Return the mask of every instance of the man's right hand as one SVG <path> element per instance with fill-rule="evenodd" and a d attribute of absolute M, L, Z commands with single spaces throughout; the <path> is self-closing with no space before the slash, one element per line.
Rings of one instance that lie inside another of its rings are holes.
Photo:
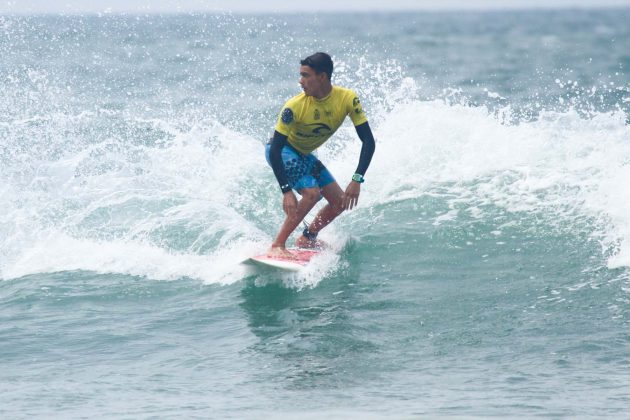
<path fill-rule="evenodd" d="M 283 209 L 288 218 L 293 218 L 297 217 L 297 199 L 293 191 L 289 191 L 283 194 Z"/>

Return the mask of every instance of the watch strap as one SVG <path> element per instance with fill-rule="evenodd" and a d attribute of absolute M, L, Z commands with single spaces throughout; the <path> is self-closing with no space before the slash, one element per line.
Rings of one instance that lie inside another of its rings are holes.
<path fill-rule="evenodd" d="M 352 176 L 352 180 L 359 183 L 363 183 L 364 182 L 364 178 L 363 175 L 359 174 L 360 173 L 356 173 Z"/>

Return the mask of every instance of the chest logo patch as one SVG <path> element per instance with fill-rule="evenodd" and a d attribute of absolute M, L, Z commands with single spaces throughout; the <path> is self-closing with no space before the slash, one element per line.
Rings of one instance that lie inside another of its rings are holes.
<path fill-rule="evenodd" d="M 306 126 L 310 128 L 312 133 L 316 135 L 323 135 L 331 131 L 331 128 L 327 125 L 323 123 L 317 123 L 313 124 L 309 124 Z"/>

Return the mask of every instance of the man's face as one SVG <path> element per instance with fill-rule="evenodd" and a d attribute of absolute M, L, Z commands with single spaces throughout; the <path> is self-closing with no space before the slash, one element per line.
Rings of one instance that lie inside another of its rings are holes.
<path fill-rule="evenodd" d="M 323 89 L 325 80 L 327 76 L 324 72 L 317 74 L 314 69 L 309 66 L 303 65 L 300 68 L 300 83 L 306 95 L 310 96 L 314 96 L 319 94 Z"/>

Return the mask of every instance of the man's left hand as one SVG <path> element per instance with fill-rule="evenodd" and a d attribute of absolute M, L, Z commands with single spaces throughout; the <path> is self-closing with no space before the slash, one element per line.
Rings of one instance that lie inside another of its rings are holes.
<path fill-rule="evenodd" d="M 360 190 L 361 184 L 355 181 L 351 181 L 348 185 L 345 191 L 343 198 L 342 205 L 344 210 L 350 210 L 357 206 L 358 202 L 358 198 L 360 194 Z"/>

